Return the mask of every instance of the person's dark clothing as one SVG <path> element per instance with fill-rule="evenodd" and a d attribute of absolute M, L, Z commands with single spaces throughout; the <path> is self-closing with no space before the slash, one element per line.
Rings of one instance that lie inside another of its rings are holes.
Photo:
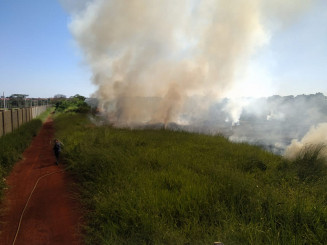
<path fill-rule="evenodd" d="M 56 159 L 56 164 L 58 165 L 59 158 L 61 150 L 61 146 L 60 142 L 55 142 L 54 146 L 53 148 Z"/>

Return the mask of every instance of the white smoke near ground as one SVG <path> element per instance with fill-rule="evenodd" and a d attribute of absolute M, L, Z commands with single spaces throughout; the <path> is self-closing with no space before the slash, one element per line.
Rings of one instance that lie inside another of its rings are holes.
<path fill-rule="evenodd" d="M 271 81 L 268 73 L 251 61 L 257 51 L 269 44 L 269 39 L 276 29 L 289 25 L 308 9 L 312 1 L 279 0 L 275 1 L 253 0 L 164 0 L 84 0 L 80 2 L 76 0 L 60 0 L 66 8 L 72 10 L 72 19 L 70 29 L 85 58 L 93 74 L 92 81 L 98 88 L 94 96 L 99 100 L 101 109 L 111 123 L 117 126 L 126 126 L 154 124 L 179 124 L 187 130 L 211 133 L 223 132 L 235 141 L 264 141 L 284 149 L 290 140 L 304 135 L 303 131 L 314 123 L 321 121 L 321 112 L 316 112 L 307 107 L 303 98 L 270 98 L 266 99 L 234 98 L 225 99 L 231 95 L 250 96 L 254 94 L 258 95 L 268 89 L 263 80 Z M 296 106 L 302 109 L 306 108 L 308 116 L 313 120 L 304 119 L 298 124 L 298 116 L 294 114 L 293 100 L 297 102 Z M 269 90 L 275 89 L 271 83 Z"/>
<path fill-rule="evenodd" d="M 309 131 L 307 133 L 300 141 L 296 139 L 292 140 L 292 143 L 286 148 L 285 152 L 285 156 L 290 159 L 295 159 L 301 152 L 301 150 L 307 146 L 314 145 L 325 145 L 326 147 L 327 141 L 327 123 L 322 123 L 315 126 L 311 127 Z M 327 153 L 326 148 L 320 153 L 325 157 L 327 158 Z"/>
<path fill-rule="evenodd" d="M 300 142 L 310 130 L 313 125 L 319 125 L 327 122 L 327 97 L 320 93 L 315 94 L 292 96 L 273 96 L 266 98 L 248 99 L 247 104 L 243 106 L 238 125 L 233 127 L 227 134 L 231 140 L 239 142 L 247 142 L 263 146 L 272 151 L 279 154 L 284 154 L 286 148 L 293 142 Z M 310 144 L 315 145 L 319 145 L 326 142 L 316 141 L 314 137 L 310 137 Z M 305 144 L 309 144 L 308 139 Z"/>

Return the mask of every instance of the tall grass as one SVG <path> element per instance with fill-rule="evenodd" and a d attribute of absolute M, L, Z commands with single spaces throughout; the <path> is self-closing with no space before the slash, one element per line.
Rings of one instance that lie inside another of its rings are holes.
<path fill-rule="evenodd" d="M 297 156 L 294 162 L 296 166 L 297 170 L 298 177 L 302 180 L 305 181 L 310 181 L 318 179 L 321 177 L 325 176 L 327 174 L 326 169 L 327 160 L 324 151 L 326 151 L 326 145 L 322 144 L 317 144 L 319 145 L 308 145 L 304 146 Z"/>
<path fill-rule="evenodd" d="M 300 177 L 296 163 L 287 160 L 256 147 L 241 143 L 232 143 L 223 137 L 162 130 L 137 130 L 115 129 L 108 126 L 94 127 L 85 115 L 61 115 L 55 121 L 57 136 L 64 142 L 65 146 L 63 154 L 70 170 L 76 178 L 80 187 L 82 199 L 86 209 L 86 244 L 211 244 L 219 240 L 227 244 L 327 244 L 327 195 L 327 178 L 323 175 L 311 181 L 305 181 Z"/>

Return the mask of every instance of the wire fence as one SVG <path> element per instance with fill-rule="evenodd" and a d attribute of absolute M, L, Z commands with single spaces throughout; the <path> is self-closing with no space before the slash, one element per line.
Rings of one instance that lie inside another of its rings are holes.
<path fill-rule="evenodd" d="M 33 107 L 49 105 L 51 102 L 52 101 L 48 98 L 28 98 L 18 99 L 4 98 L 2 95 L 2 97 L 0 100 L 0 109 L 5 109 L 24 108 Z"/>

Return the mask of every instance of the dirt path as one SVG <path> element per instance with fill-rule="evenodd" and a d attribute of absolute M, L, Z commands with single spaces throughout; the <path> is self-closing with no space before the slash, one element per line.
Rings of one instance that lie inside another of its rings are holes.
<path fill-rule="evenodd" d="M 51 244 L 58 244 L 62 245 L 81 244 L 81 240 L 78 234 L 79 228 L 80 214 L 77 201 L 72 198 L 71 187 L 71 178 L 64 172 L 59 172 L 40 179 L 26 208 L 15 243 L 15 245 L 22 244 L 40 245 Z M 17 163 L 7 180 L 9 187 L 6 193 L 4 201 L 1 206 L 0 243 L 2 245 L 12 244 L 15 236 L 22 212 L 33 188 L 38 178 L 48 173 L 61 170 L 63 169 L 55 165 L 55 160 L 52 148 L 52 143 L 54 132 L 51 118 L 43 126 L 39 134 L 34 139 L 29 148 L 24 151 L 23 160 Z"/>

